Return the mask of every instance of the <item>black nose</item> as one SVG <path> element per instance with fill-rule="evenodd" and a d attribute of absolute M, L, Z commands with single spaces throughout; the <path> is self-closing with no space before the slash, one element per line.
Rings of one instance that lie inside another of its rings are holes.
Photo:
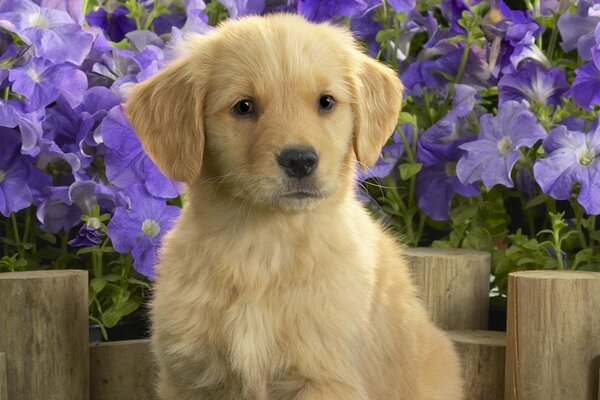
<path fill-rule="evenodd" d="M 290 148 L 282 151 L 278 157 L 278 163 L 289 177 L 300 179 L 309 176 L 315 169 L 318 161 L 318 157 L 315 150 L 311 148 Z"/>

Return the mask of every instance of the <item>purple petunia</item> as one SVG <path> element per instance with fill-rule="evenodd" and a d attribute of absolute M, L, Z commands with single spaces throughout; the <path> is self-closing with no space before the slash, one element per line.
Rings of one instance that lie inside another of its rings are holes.
<path fill-rule="evenodd" d="M 86 15 L 86 21 L 92 26 L 96 26 L 102 29 L 107 35 L 110 40 L 114 42 L 119 42 L 124 39 L 126 33 L 136 30 L 136 23 L 134 19 L 128 17 L 129 11 L 125 6 L 120 5 L 111 12 L 109 12 L 103 8 L 92 11 Z"/>
<path fill-rule="evenodd" d="M 363 0 L 298 0 L 297 8 L 298 13 L 310 21 L 321 22 L 333 19 L 332 18 L 341 16 L 352 17 L 359 15 L 367 9 L 367 3 Z"/>
<path fill-rule="evenodd" d="M 138 138 L 125 115 L 122 106 L 115 106 L 109 111 L 100 128 L 103 142 L 106 147 L 105 163 L 107 176 L 116 187 L 125 188 L 135 184 L 142 184 L 151 195 L 162 198 L 173 198 L 179 196 L 180 186 L 163 175 L 143 150 L 142 146 Z"/>
<path fill-rule="evenodd" d="M 141 185 L 134 185 L 124 191 L 131 201 L 131 208 L 117 207 L 113 216 L 107 227 L 109 236 L 115 249 L 122 253 L 132 252 L 135 269 L 142 274 L 151 278 L 154 277 L 157 252 L 162 238 L 167 231 L 171 229 L 180 213 L 180 208 L 167 205 L 164 200 L 151 196 Z"/>
<path fill-rule="evenodd" d="M 391 143 L 384 146 L 380 155 L 374 166 L 365 170 L 357 166 L 357 179 L 359 182 L 374 178 L 383 178 L 389 175 L 397 164 L 399 160 L 405 152 L 404 144 L 401 138 L 400 133 L 396 131 L 392 136 Z M 414 136 L 414 126 L 411 124 L 404 124 L 398 129 L 402 129 L 409 145 L 413 144 Z"/>
<path fill-rule="evenodd" d="M 89 218 L 91 219 L 81 227 L 77 234 L 75 238 L 69 241 L 68 244 L 73 247 L 80 247 L 97 246 L 102 243 L 102 236 L 98 229 L 99 227 L 94 225 L 97 219 L 93 218 Z"/>
<path fill-rule="evenodd" d="M 546 137 L 546 132 L 539 124 L 536 118 L 523 102 L 509 101 L 500 106 L 497 117 L 487 113 L 480 118 L 480 125 L 481 129 L 479 139 L 459 146 L 466 151 L 466 155 L 459 160 L 457 166 L 457 175 L 462 182 L 467 184 L 482 180 L 487 189 L 499 184 L 509 187 L 513 187 L 511 176 L 512 169 L 521 156 L 520 148 L 533 146 L 537 141 Z"/>
<path fill-rule="evenodd" d="M 7 217 L 12 213 L 30 206 L 33 202 L 33 197 L 28 182 L 30 176 L 31 165 L 20 152 L 21 144 L 19 140 L 19 135 L 14 130 L 2 127 L 0 130 L 0 156 L 0 213 Z"/>
<path fill-rule="evenodd" d="M 450 44 L 441 44 L 423 52 L 421 59 L 415 62 L 411 63 L 408 67 L 401 75 L 402 80 L 405 86 L 411 94 L 420 95 L 423 85 L 429 89 L 434 89 L 443 87 L 448 84 L 449 79 L 454 79 L 458 74 L 459 67 L 463 56 L 464 48 L 462 45 Z M 480 48 L 476 46 L 471 46 L 467 59 L 466 65 L 460 83 L 470 85 L 476 88 L 481 88 L 487 86 L 490 76 L 489 68 L 486 61 L 485 52 Z"/>
<path fill-rule="evenodd" d="M 565 93 L 569 86 L 566 81 L 564 71 L 558 68 L 552 68 L 548 69 L 538 63 L 532 62 L 526 62 L 523 66 L 519 67 L 516 71 L 503 75 L 498 84 L 499 96 L 499 102 L 502 103 L 511 100 L 519 101 L 526 100 L 532 103 L 549 104 L 559 105 L 561 96 Z"/>
<path fill-rule="evenodd" d="M 92 181 L 77 181 L 68 186 L 52 186 L 46 189 L 46 196 L 44 200 L 37 209 L 36 215 L 44 230 L 51 233 L 56 233 L 62 230 L 66 232 L 78 224 L 82 215 L 90 214 L 94 205 L 99 205 L 102 210 L 110 212 L 114 209 L 115 205 L 120 204 L 118 197 L 112 189 L 96 182 Z"/>
<path fill-rule="evenodd" d="M 597 45 L 591 49 L 591 54 L 592 60 L 586 64 L 575 70 L 576 76 L 569 94 L 572 94 L 574 101 L 583 108 L 590 109 L 594 105 L 600 104 L 600 23 L 595 31 Z"/>
<path fill-rule="evenodd" d="M 433 143 L 422 140 L 418 142 L 417 160 L 424 166 L 417 176 L 416 192 L 419 208 L 425 212 L 431 219 L 442 221 L 450 218 L 450 205 L 456 193 L 466 197 L 472 197 L 480 194 L 479 186 L 475 183 L 463 184 L 456 175 L 456 167 L 458 161 L 464 153 L 460 146 L 474 139 L 474 137 L 467 137 L 448 143 L 441 144 Z"/>
<path fill-rule="evenodd" d="M 33 45 L 36 56 L 41 57 L 53 63 L 69 62 L 79 66 L 89 52 L 94 39 L 93 35 L 83 30 L 81 26 L 66 12 L 61 10 L 41 7 L 29 0 L 4 0 L 0 5 L 0 21 L 6 21 L 10 26 L 12 31 L 27 39 Z"/>
<path fill-rule="evenodd" d="M 565 13 L 560 16 L 558 22 L 558 26 L 562 38 L 561 47 L 567 52 L 571 51 L 577 48 L 579 56 L 585 61 L 589 61 L 592 57 L 591 50 L 595 43 L 594 32 L 597 26 L 600 22 L 600 3 L 596 0 L 579 0 L 576 14 Z"/>
<path fill-rule="evenodd" d="M 473 88 L 469 86 L 460 84 L 455 84 L 454 89 L 454 94 L 452 98 L 452 108 L 438 121 L 424 132 L 424 139 L 430 142 L 443 143 L 447 143 L 467 134 L 471 133 L 466 129 L 462 129 L 461 120 L 474 110 L 477 98 L 477 91 Z"/>
<path fill-rule="evenodd" d="M 571 130 L 564 125 L 560 125 L 551 131 L 548 137 L 544 142 L 544 148 L 548 156 L 538 160 L 534 166 L 534 175 L 543 192 L 559 200 L 566 200 L 571 196 L 573 188 L 576 183 L 581 186 L 577 200 L 581 204 L 588 214 L 600 215 L 600 125 L 596 121 L 596 126 L 587 133 L 576 130 Z"/>
<path fill-rule="evenodd" d="M 87 88 L 87 79 L 85 74 L 74 65 L 69 63 L 53 64 L 41 58 L 35 58 L 23 66 L 11 69 L 9 75 L 9 79 L 12 83 L 12 90 L 28 98 L 27 107 L 28 111 L 34 111 L 46 106 L 56 100 L 60 94 L 74 107 L 80 103 Z"/>
<path fill-rule="evenodd" d="M 230 18 L 236 18 L 243 15 L 260 14 L 264 10 L 265 6 L 265 0 L 219 0 L 227 9 L 229 13 Z"/>

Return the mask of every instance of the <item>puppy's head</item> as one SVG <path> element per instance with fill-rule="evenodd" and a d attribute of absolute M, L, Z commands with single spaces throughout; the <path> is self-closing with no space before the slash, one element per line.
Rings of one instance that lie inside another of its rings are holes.
<path fill-rule="evenodd" d="M 191 184 L 218 183 L 218 190 L 257 206 L 264 205 L 294 210 L 308 208 L 323 198 L 351 190 L 355 161 L 369 167 L 374 164 L 382 147 L 394 129 L 401 101 L 402 85 L 392 70 L 364 55 L 347 31 L 327 24 L 312 24 L 294 15 L 273 15 L 265 17 L 250 17 L 228 22 L 206 36 L 191 38 L 185 45 L 182 56 L 149 80 L 135 87 L 125 109 L 147 153 L 168 177 Z"/>

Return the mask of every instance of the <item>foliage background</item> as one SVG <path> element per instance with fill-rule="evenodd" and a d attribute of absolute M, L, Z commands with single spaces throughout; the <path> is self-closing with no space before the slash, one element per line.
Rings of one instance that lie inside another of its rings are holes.
<path fill-rule="evenodd" d="M 121 108 L 131 86 L 150 77 L 174 57 L 172 48 L 190 33 L 204 34 L 224 19 L 271 12 L 294 12 L 316 22 L 326 21 L 347 26 L 365 45 L 365 51 L 396 69 L 406 87 L 406 101 L 397 128 L 375 167 L 365 171 L 357 168 L 357 195 L 410 246 L 473 248 L 493 253 L 492 297 L 503 304 L 508 272 L 526 269 L 580 269 L 600 271 L 600 234 L 596 217 L 600 212 L 600 130 L 597 119 L 600 91 L 600 1 L 538 0 L 532 1 L 416 0 L 223 0 L 219 1 L 183 0 L 0 0 L 0 239 L 2 247 L 0 270 L 87 268 L 90 272 L 90 320 L 106 329 L 137 310 L 147 296 L 161 237 L 172 227 L 182 204 L 182 185 L 165 178 L 144 153 Z"/>

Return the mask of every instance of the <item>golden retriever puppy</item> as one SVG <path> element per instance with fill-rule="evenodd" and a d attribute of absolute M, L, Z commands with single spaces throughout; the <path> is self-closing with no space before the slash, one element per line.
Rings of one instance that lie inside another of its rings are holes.
<path fill-rule="evenodd" d="M 355 198 L 354 169 L 357 162 L 371 166 L 396 125 L 403 89 L 394 71 L 363 54 L 347 30 L 327 24 L 312 24 L 294 15 L 272 15 L 228 21 L 208 35 L 189 39 L 180 57 L 151 79 L 135 87 L 125 109 L 146 151 L 167 176 L 188 183 L 184 209 L 174 229 L 164 239 L 152 305 L 153 347 L 160 367 L 159 398 L 171 400 L 231 399 L 364 400 L 450 400 L 463 398 L 458 358 L 446 336 L 431 323 L 415 291 L 400 248 Z"/>

